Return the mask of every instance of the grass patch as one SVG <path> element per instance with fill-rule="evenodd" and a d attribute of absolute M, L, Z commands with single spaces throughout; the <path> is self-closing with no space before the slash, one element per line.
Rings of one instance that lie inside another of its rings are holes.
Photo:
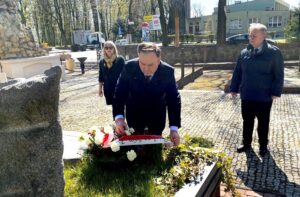
<path fill-rule="evenodd" d="M 74 165 L 66 165 L 64 170 L 66 184 L 65 189 L 65 196 L 74 196 L 78 197 L 82 196 L 111 196 L 115 197 L 130 196 L 166 196 L 163 192 L 158 190 L 155 180 L 161 172 L 171 166 L 170 162 L 163 161 L 162 150 L 162 146 L 158 145 L 154 146 L 147 146 L 144 157 L 139 155 L 137 159 L 132 162 L 125 160 L 119 161 L 118 163 L 110 162 L 104 162 L 88 156 L 84 157 L 80 162 Z M 154 154 L 147 154 L 152 152 Z"/>
<path fill-rule="evenodd" d="M 199 155 L 206 155 L 205 151 L 198 151 L 197 147 L 201 146 L 209 149 L 213 146 L 212 142 L 202 138 L 195 138 L 185 137 L 185 143 L 175 148 L 169 149 L 164 149 L 161 145 L 149 146 L 143 146 L 144 154 L 140 155 L 132 162 L 125 160 L 117 162 L 104 162 L 88 155 L 86 155 L 79 163 L 66 165 L 64 170 L 65 180 L 65 197 L 97 197 L 108 196 L 111 197 L 140 196 L 150 197 L 154 196 L 158 197 L 163 196 L 174 196 L 174 192 L 184 184 L 191 181 L 192 178 L 196 176 L 199 169 L 199 162 L 206 163 L 212 158 L 210 153 L 198 160 Z M 209 159 L 204 161 L 203 159 Z"/>

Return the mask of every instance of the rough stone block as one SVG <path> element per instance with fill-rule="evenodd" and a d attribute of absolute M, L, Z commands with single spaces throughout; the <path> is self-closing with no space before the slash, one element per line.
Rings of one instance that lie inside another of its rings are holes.
<path fill-rule="evenodd" d="M 38 75 L 28 79 L 17 79 L 0 85 L 0 178 L 0 196 L 49 196 L 62 197 L 64 193 L 63 160 L 62 159 L 63 151 L 62 132 L 58 117 L 59 88 L 61 72 L 61 68 L 58 66 L 48 70 L 42 75 Z"/>

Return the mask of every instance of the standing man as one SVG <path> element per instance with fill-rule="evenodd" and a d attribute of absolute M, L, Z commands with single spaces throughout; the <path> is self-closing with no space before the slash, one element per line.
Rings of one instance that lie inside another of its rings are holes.
<path fill-rule="evenodd" d="M 264 156 L 268 151 L 268 139 L 270 115 L 271 108 L 273 100 L 274 100 L 280 97 L 283 89 L 284 73 L 284 64 L 282 55 L 278 47 L 270 44 L 266 41 L 267 33 L 267 29 L 265 25 L 258 23 L 252 23 L 249 28 L 249 44 L 246 48 L 242 50 L 237 62 L 233 75 L 230 88 L 232 96 L 235 97 L 240 90 L 242 116 L 243 120 L 243 144 L 237 148 L 237 152 L 241 153 L 251 149 L 252 137 L 254 126 L 254 119 L 257 118 L 258 122 L 258 129 L 257 127 L 260 147 L 259 155 Z"/>
<path fill-rule="evenodd" d="M 180 137 L 178 133 L 178 129 L 181 125 L 181 120 L 180 116 L 181 112 L 181 99 L 178 91 L 174 74 L 174 68 L 161 60 L 161 50 L 156 44 L 148 43 L 142 43 L 137 47 L 138 57 L 127 62 L 120 76 L 116 86 L 114 103 L 113 106 L 113 112 L 116 124 L 116 132 L 120 134 L 124 134 L 124 130 L 127 126 L 125 120 L 125 116 L 129 127 L 134 128 L 136 134 L 147 134 L 162 135 L 162 131 L 164 130 L 166 121 L 166 111 L 168 111 L 168 115 L 171 141 L 177 146 L 180 142 Z"/>

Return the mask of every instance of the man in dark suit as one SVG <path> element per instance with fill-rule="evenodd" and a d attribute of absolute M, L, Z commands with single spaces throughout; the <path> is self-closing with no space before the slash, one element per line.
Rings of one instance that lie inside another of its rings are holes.
<path fill-rule="evenodd" d="M 113 112 L 116 124 L 116 132 L 120 134 L 124 134 L 124 129 L 127 125 L 124 119 L 125 117 L 129 127 L 134 128 L 136 134 L 149 134 L 162 135 L 162 131 L 164 130 L 166 121 L 166 111 L 168 111 L 170 134 L 171 141 L 177 146 L 180 142 L 180 137 L 178 133 L 178 129 L 181 125 L 181 120 L 180 116 L 181 112 L 181 99 L 178 91 L 174 74 L 174 68 L 161 60 L 161 50 L 156 44 L 148 43 L 143 43 L 138 46 L 138 57 L 127 62 L 120 76 L 116 86 L 114 103 L 113 106 Z M 126 115 L 124 112 L 126 109 Z"/>
<path fill-rule="evenodd" d="M 252 137 L 254 126 L 254 119 L 257 118 L 258 122 L 258 129 L 257 127 L 260 147 L 259 155 L 263 156 L 269 151 L 267 147 L 269 141 L 268 139 L 270 115 L 271 108 L 273 100 L 274 100 L 280 97 L 283 89 L 284 73 L 284 64 L 282 55 L 278 47 L 268 43 L 266 40 L 267 34 L 267 29 L 265 25 L 258 23 L 252 23 L 249 28 L 249 43 L 248 47 L 242 50 L 237 62 L 233 75 L 230 89 L 232 96 L 236 96 L 238 92 L 240 92 L 243 123 L 243 144 L 237 148 L 237 152 L 241 153 L 251 149 Z"/>

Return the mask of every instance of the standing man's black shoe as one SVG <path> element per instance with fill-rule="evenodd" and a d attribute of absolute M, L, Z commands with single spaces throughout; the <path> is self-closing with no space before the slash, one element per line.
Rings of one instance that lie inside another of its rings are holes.
<path fill-rule="evenodd" d="M 262 157 L 266 155 L 269 151 L 267 147 L 268 146 L 262 146 L 261 148 L 260 146 L 260 150 L 259 153 Z"/>
<path fill-rule="evenodd" d="M 243 145 L 238 146 L 237 151 L 239 153 L 246 152 L 246 151 L 251 149 L 251 145 L 245 145 L 241 144 Z"/>

